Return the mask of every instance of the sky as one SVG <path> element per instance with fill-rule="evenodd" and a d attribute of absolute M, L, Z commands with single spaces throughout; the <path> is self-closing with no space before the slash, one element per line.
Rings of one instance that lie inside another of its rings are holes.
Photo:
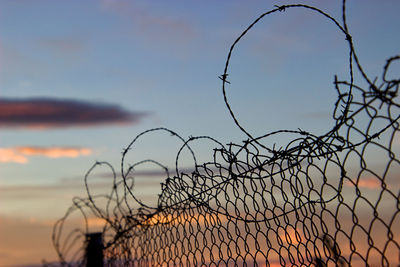
<path fill-rule="evenodd" d="M 217 1 L 68 0 L 0 0 L 0 266 L 17 266 L 39 264 L 44 259 L 51 261 L 57 258 L 51 243 L 52 224 L 69 208 L 73 196 L 84 196 L 83 178 L 87 170 L 97 161 L 109 161 L 118 171 L 122 151 L 136 135 L 150 128 L 165 127 L 174 131 L 183 137 L 209 135 L 224 143 L 239 142 L 247 138 L 235 125 L 223 101 L 220 79 L 230 45 L 253 20 L 276 5 L 297 3 L 291 0 Z M 238 46 L 232 58 L 229 75 L 228 98 L 239 121 L 255 136 L 280 129 L 302 129 L 318 134 L 326 132 L 334 125 L 331 116 L 337 95 L 332 85 L 335 73 L 347 80 L 348 47 L 343 35 L 330 23 L 319 16 L 304 10 L 287 10 L 266 18 L 254 28 Z M 369 75 L 379 75 L 387 58 L 400 53 L 399 18 L 400 2 L 396 0 L 375 1 L 371 0 L 348 0 L 348 23 L 360 60 Z M 181 143 L 167 135 L 156 133 L 142 139 L 128 158 L 133 162 L 148 158 L 156 159 L 172 169 Z M 161 179 L 143 172 L 141 196 L 151 202 L 159 191 Z M 321 8 L 339 20 L 341 19 L 341 2 L 332 0 L 310 1 L 302 2 Z M 201 162 L 209 160 L 214 144 L 200 144 L 193 147 Z M 180 167 L 190 169 L 194 165 L 189 157 L 183 157 Z M 109 180 L 96 180 L 97 190 L 107 188 Z M 273 141 L 284 145 L 289 139 L 283 137 Z"/>

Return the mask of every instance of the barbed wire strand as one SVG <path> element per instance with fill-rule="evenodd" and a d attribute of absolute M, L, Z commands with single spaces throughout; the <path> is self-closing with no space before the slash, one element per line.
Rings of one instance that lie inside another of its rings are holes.
<path fill-rule="evenodd" d="M 241 144 L 223 144 L 209 136 L 191 136 L 187 140 L 167 128 L 150 129 L 136 136 L 122 153 L 120 176 L 108 162 L 96 162 L 84 177 L 87 198 L 74 198 L 72 206 L 54 226 L 52 240 L 62 266 L 85 266 L 85 237 L 90 231 L 89 219 L 94 217 L 103 221 L 104 253 L 106 266 L 296 266 L 400 266 L 400 197 L 399 180 L 400 162 L 396 154 L 398 138 L 400 111 L 397 99 L 400 79 L 387 77 L 391 63 L 400 60 L 400 54 L 386 60 L 379 86 L 377 79 L 370 79 L 364 71 L 356 52 L 347 24 L 346 1 L 342 0 L 342 23 L 319 8 L 303 4 L 282 5 L 262 14 L 242 32 L 230 47 L 221 80 L 224 102 L 235 124 L 248 138 Z M 228 100 L 227 92 L 230 61 L 238 44 L 254 26 L 267 16 L 295 8 L 301 8 L 318 14 L 334 24 L 344 36 L 349 48 L 348 66 L 350 81 L 334 79 L 334 87 L 338 94 L 333 113 L 334 126 L 323 135 L 316 135 L 301 129 L 279 130 L 255 137 L 239 122 Z M 169 134 L 182 142 L 175 159 L 175 173 L 172 177 L 167 167 L 152 159 L 141 160 L 126 168 L 126 158 L 139 138 L 155 131 Z M 135 194 L 135 169 L 145 164 L 151 164 L 161 169 L 165 176 L 155 207 L 145 204 Z M 113 182 L 109 194 L 93 195 L 88 181 L 93 171 L 101 166 L 109 168 Z M 190 144 L 206 140 L 216 145 L 211 160 L 200 165 Z M 269 137 L 287 133 L 297 136 L 284 147 L 266 146 Z M 184 150 L 189 152 L 194 162 L 193 170 L 188 172 L 181 171 L 179 164 Z M 85 222 L 83 229 L 66 230 L 66 222 L 78 212 Z M 355 83 L 354 65 L 367 88 Z"/>

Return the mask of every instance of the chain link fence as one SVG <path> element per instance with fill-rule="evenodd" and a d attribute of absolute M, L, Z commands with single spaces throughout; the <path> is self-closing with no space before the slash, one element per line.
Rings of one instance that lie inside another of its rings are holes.
<path fill-rule="evenodd" d="M 398 158 L 400 140 L 398 92 L 400 79 L 388 76 L 391 66 L 400 56 L 389 57 L 379 78 L 371 79 L 360 65 L 346 21 L 346 1 L 342 1 L 343 12 L 340 20 L 315 7 L 300 4 L 279 6 L 261 15 L 238 37 L 229 50 L 224 72 L 220 77 L 225 103 L 235 123 L 248 138 L 242 143 L 225 145 L 210 137 L 202 136 L 185 139 L 169 129 L 162 128 L 152 129 L 138 135 L 123 152 L 120 175 L 116 173 L 110 164 L 100 161 L 90 169 L 85 178 L 88 196 L 84 198 L 74 198 L 73 205 L 54 227 L 53 241 L 63 266 L 85 265 L 85 236 L 89 233 L 88 220 L 94 216 L 103 221 L 102 235 L 104 239 L 104 264 L 108 266 L 365 266 L 400 266 L 400 162 Z M 350 75 L 349 82 L 334 77 L 337 99 L 333 113 L 334 125 L 322 135 L 315 135 L 302 129 L 277 131 L 260 136 L 252 136 L 238 121 L 229 103 L 225 90 L 230 84 L 228 77 L 230 60 L 235 48 L 256 23 L 271 14 L 297 8 L 305 9 L 319 14 L 337 26 L 349 48 L 348 70 Z M 126 156 L 134 150 L 136 142 L 145 134 L 162 131 L 183 142 L 176 158 L 176 169 L 173 176 L 166 167 L 154 160 L 144 160 L 127 167 Z M 156 206 L 152 207 L 139 200 L 133 192 L 136 166 L 150 163 L 166 172 Z M 190 145 L 204 138 L 216 144 L 209 163 L 195 165 L 191 171 L 181 171 L 177 165 L 184 150 L 197 161 Z M 109 195 L 93 195 L 87 182 L 93 170 L 101 165 L 110 168 L 113 174 L 113 186 Z M 87 222 L 86 228 L 71 230 L 65 228 L 66 219 L 76 212 L 81 213 Z M 288 133 L 294 138 L 284 147 L 267 146 L 269 137 Z M 357 84 L 354 77 L 356 71 L 363 79 Z"/>

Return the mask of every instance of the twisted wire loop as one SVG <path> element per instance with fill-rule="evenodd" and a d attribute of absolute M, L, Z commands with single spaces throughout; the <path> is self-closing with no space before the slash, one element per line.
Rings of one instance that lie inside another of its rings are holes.
<path fill-rule="evenodd" d="M 383 68 L 382 77 L 371 80 L 365 73 L 358 58 L 346 22 L 346 1 L 342 1 L 343 15 L 340 22 L 318 8 L 300 4 L 279 6 L 261 15 L 239 36 L 230 48 L 224 72 L 220 77 L 226 105 L 235 122 L 248 138 L 241 144 L 222 144 L 208 136 L 191 137 L 186 140 L 171 130 L 163 128 L 151 129 L 137 136 L 122 153 L 121 176 L 108 163 L 98 162 L 89 171 L 85 177 L 88 198 L 74 198 L 72 206 L 54 227 L 53 242 L 63 266 L 85 265 L 84 252 L 84 238 L 89 231 L 88 222 L 90 216 L 103 220 L 104 254 L 106 266 L 335 266 L 400 266 L 400 162 L 397 155 L 399 151 L 399 105 L 397 97 L 400 79 L 389 77 L 391 64 L 400 59 L 400 55 L 389 58 Z M 249 30 L 264 17 L 276 12 L 282 12 L 291 8 L 303 8 L 319 14 L 335 24 L 349 46 L 349 67 L 350 81 L 344 81 L 335 76 L 334 83 L 338 96 L 333 113 L 334 126 L 324 134 L 318 136 L 303 130 L 282 130 L 255 137 L 250 134 L 238 121 L 228 101 L 226 90 L 230 83 L 227 79 L 230 59 L 236 46 Z M 171 176 L 167 168 L 155 160 L 143 160 L 126 168 L 125 158 L 140 137 L 155 131 L 164 132 L 182 141 L 182 145 L 176 157 L 176 171 Z M 161 185 L 161 193 L 154 208 L 144 203 L 134 195 L 135 166 L 151 163 L 165 172 L 165 180 Z M 93 195 L 87 182 L 92 170 L 100 166 L 111 168 L 113 184 L 109 195 Z M 199 165 L 190 144 L 205 139 L 215 144 L 212 160 Z M 65 226 L 65 221 L 77 210 L 86 220 L 86 228 L 69 231 Z M 270 136 L 288 133 L 294 136 L 291 142 L 278 149 L 266 145 Z M 180 171 L 179 164 L 182 151 L 188 151 L 194 161 L 193 171 Z M 363 86 L 355 83 L 354 72 L 359 72 Z"/>

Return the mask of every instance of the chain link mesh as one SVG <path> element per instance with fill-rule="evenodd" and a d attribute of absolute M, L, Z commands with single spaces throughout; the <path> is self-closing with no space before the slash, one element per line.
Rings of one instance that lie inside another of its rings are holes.
<path fill-rule="evenodd" d="M 87 198 L 74 198 L 73 205 L 54 227 L 53 241 L 62 265 L 85 265 L 84 242 L 88 229 L 89 217 L 94 216 L 104 221 L 104 255 L 107 266 L 352 266 L 400 266 L 400 200 L 399 179 L 400 163 L 398 157 L 400 141 L 398 91 L 400 79 L 387 77 L 391 64 L 399 60 L 400 56 L 389 58 L 384 66 L 382 76 L 372 81 L 365 73 L 357 57 L 351 36 L 346 25 L 345 1 L 343 1 L 342 23 L 318 8 L 305 5 L 283 5 L 263 14 L 248 27 L 233 44 L 229 52 L 224 73 L 221 77 L 224 100 L 236 124 L 248 138 L 241 144 L 222 144 L 213 138 L 204 136 L 190 138 L 186 140 L 171 130 L 163 128 L 152 129 L 139 134 L 123 152 L 120 176 L 107 162 L 98 162 L 88 172 L 85 179 L 88 194 Z M 349 46 L 349 65 L 350 81 L 342 81 L 335 77 L 334 86 L 338 95 L 333 114 L 335 126 L 325 134 L 318 136 L 303 130 L 282 130 L 256 137 L 252 136 L 238 121 L 229 104 L 225 89 L 229 86 L 228 75 L 229 63 L 235 47 L 251 28 L 264 17 L 276 12 L 282 12 L 290 8 L 304 8 L 318 13 L 336 25 Z M 182 146 L 176 158 L 176 175 L 170 175 L 166 167 L 154 160 L 144 160 L 126 168 L 125 158 L 139 138 L 154 131 L 165 132 L 182 141 Z M 154 164 L 166 172 L 156 207 L 151 207 L 142 202 L 133 194 L 135 172 L 133 168 L 143 164 Z M 178 162 L 182 151 L 189 151 L 196 160 L 190 144 L 204 138 L 215 143 L 212 159 L 208 163 L 195 165 L 192 171 L 179 171 Z M 109 167 L 113 174 L 113 185 L 110 195 L 92 195 L 87 181 L 92 171 L 100 165 Z M 78 210 L 86 220 L 86 228 L 70 231 L 65 228 L 65 220 Z M 270 137 L 288 133 L 294 137 L 287 146 L 277 149 L 266 145 Z M 353 77 L 355 72 L 361 75 L 363 85 L 356 84 Z"/>

